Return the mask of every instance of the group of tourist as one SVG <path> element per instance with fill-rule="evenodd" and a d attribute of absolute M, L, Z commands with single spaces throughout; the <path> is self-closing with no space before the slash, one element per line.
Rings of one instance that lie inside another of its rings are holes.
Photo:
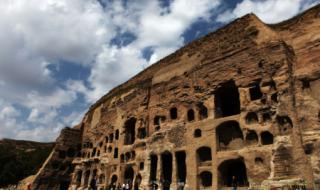
<path fill-rule="evenodd" d="M 121 186 L 119 182 L 117 186 L 115 183 L 110 184 L 108 188 L 106 189 L 109 190 L 131 190 L 132 188 L 132 187 L 131 183 L 127 182 L 128 183 L 123 183 Z"/>

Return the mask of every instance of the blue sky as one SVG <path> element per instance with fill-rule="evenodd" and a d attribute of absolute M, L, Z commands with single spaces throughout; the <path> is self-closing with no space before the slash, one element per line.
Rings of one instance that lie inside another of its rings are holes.
<path fill-rule="evenodd" d="M 275 23 L 287 19 L 320 2 L 320 0 L 204 0 L 122 0 L 0 0 L 0 7 L 0 138 L 10 138 L 43 141 L 53 141 L 64 126 L 72 126 L 79 123 L 89 106 L 114 87 L 129 79 L 140 71 L 195 39 L 215 30 L 236 18 L 251 12 L 255 13 L 260 19 L 267 23 Z"/>

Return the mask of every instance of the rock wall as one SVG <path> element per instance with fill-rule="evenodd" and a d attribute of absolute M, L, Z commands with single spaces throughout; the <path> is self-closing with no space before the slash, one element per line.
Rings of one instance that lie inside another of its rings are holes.
<path fill-rule="evenodd" d="M 49 167 L 52 162 L 59 160 L 52 155 L 44 170 L 40 171 L 36 183 L 35 189 L 43 189 L 49 185 L 51 189 L 67 189 L 66 179 L 70 183 L 68 189 L 88 189 L 92 181 L 96 179 L 99 189 L 106 189 L 113 185 L 128 183 L 134 189 L 151 189 L 158 185 L 160 189 L 184 189 L 188 190 L 205 189 L 228 189 L 234 182 L 242 189 L 261 187 L 268 189 L 274 186 L 292 185 L 303 182 L 307 183 L 309 188 L 317 189 L 320 182 L 320 161 L 319 157 L 320 135 L 320 100 L 318 94 L 320 83 L 320 7 L 319 5 L 294 18 L 275 25 L 266 25 L 253 15 L 247 15 L 212 33 L 189 44 L 138 74 L 130 80 L 112 90 L 91 107 L 80 124 L 79 129 L 70 141 L 61 147 L 68 148 L 81 143 L 80 156 L 67 160 L 72 169 L 64 175 Z M 57 147 L 53 154 L 59 153 Z"/>
<path fill-rule="evenodd" d="M 72 173 L 74 170 L 74 166 L 72 162 L 75 158 L 81 156 L 81 130 L 76 128 L 64 128 L 61 132 L 60 136 L 57 138 L 55 147 L 54 148 L 50 155 L 45 162 L 42 167 L 35 176 L 32 185 L 32 189 L 67 189 L 71 181 Z"/>

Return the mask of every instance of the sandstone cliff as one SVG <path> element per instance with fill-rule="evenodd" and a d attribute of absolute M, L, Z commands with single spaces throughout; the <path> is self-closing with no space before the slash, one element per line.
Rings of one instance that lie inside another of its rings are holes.
<path fill-rule="evenodd" d="M 125 83 L 113 89 L 90 108 L 79 125 L 73 129 L 65 129 L 58 138 L 56 147 L 36 178 L 33 189 L 86 189 L 93 179 L 97 179 L 99 188 L 104 189 L 113 184 L 128 183 L 135 189 L 150 189 L 156 184 L 163 189 L 224 189 L 230 187 L 233 181 L 242 189 L 290 185 L 306 183 L 309 188 L 317 189 L 320 182 L 320 101 L 319 97 L 320 89 L 320 7 L 319 5 L 287 21 L 273 25 L 264 24 L 254 15 L 250 14 L 236 20 L 224 27 L 189 44 L 149 67 Z M 62 156 L 71 150 L 75 153 L 69 156 Z"/>

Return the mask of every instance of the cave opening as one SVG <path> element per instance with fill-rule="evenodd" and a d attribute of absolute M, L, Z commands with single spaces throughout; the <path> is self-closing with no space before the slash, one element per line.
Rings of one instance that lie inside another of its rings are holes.
<path fill-rule="evenodd" d="M 270 132 L 266 131 L 265 131 L 261 133 L 261 139 L 262 145 L 266 145 L 273 144 L 273 138 L 274 138 L 272 134 Z"/>
<path fill-rule="evenodd" d="M 239 94 L 237 86 L 236 86 L 234 81 L 232 80 L 221 85 L 221 86 L 215 93 L 215 118 L 225 117 L 228 116 L 235 115 L 240 113 L 240 107 Z"/>
<path fill-rule="evenodd" d="M 138 135 L 137 135 L 139 139 L 143 139 L 146 138 L 147 134 L 146 129 L 145 127 L 142 127 L 138 129 Z"/>
<path fill-rule="evenodd" d="M 249 130 L 246 136 L 246 144 L 249 145 L 253 145 L 258 143 L 258 137 L 257 133 L 253 130 Z"/>
<path fill-rule="evenodd" d="M 117 158 L 118 158 L 118 148 L 115 148 L 114 151 L 114 156 L 112 157 Z"/>
<path fill-rule="evenodd" d="M 201 137 L 202 135 L 202 133 L 200 129 L 196 129 L 194 132 L 194 137 L 197 138 Z"/>
<path fill-rule="evenodd" d="M 162 182 L 163 190 L 170 190 L 170 186 L 172 181 L 172 154 L 168 152 L 165 152 L 161 154 L 161 158 L 162 172 L 163 180 Z"/>
<path fill-rule="evenodd" d="M 221 163 L 218 168 L 219 174 L 219 185 L 226 187 L 231 187 L 233 183 L 236 183 L 238 187 L 244 187 L 248 186 L 248 184 L 246 168 L 245 164 L 241 158 L 237 158 L 239 159 L 233 159 L 227 160 Z"/>
<path fill-rule="evenodd" d="M 85 172 L 84 185 L 86 188 L 88 185 L 90 173 L 90 170 L 88 170 Z"/>
<path fill-rule="evenodd" d="M 252 87 L 249 89 L 250 97 L 252 101 L 256 100 L 261 99 L 262 95 L 263 95 L 260 89 L 259 84 L 257 84 L 253 87 Z"/>
<path fill-rule="evenodd" d="M 245 120 L 246 118 L 246 124 L 253 124 L 258 123 L 258 117 L 256 113 L 254 112 L 249 112 L 246 116 Z"/>
<path fill-rule="evenodd" d="M 170 117 L 172 120 L 177 119 L 178 116 L 177 109 L 178 108 L 174 107 L 170 109 Z"/>
<path fill-rule="evenodd" d="M 117 184 L 115 183 L 119 180 L 118 179 L 117 175 L 112 175 L 111 179 L 111 183 L 109 184 Z"/>
<path fill-rule="evenodd" d="M 135 140 L 135 130 L 136 118 L 133 117 L 129 119 L 125 122 L 125 131 L 124 131 L 125 133 L 124 144 L 127 145 L 133 144 Z"/>
<path fill-rule="evenodd" d="M 211 161 L 212 160 L 211 149 L 210 147 L 201 147 L 199 148 L 198 148 L 196 152 L 197 152 L 197 162 L 200 163 L 208 161 Z"/>
<path fill-rule="evenodd" d="M 179 151 L 175 153 L 176 158 L 177 170 L 177 180 L 180 185 L 181 189 L 182 190 L 184 185 L 186 181 L 187 168 L 186 165 L 186 155 L 185 151 Z"/>
<path fill-rule="evenodd" d="M 131 183 L 133 183 L 134 175 L 134 171 L 132 167 L 130 166 L 128 166 L 125 170 L 124 175 L 124 179 L 125 183 L 133 184 Z"/>
<path fill-rule="evenodd" d="M 218 150 L 234 150 L 239 149 L 243 147 L 243 135 L 238 122 L 234 121 L 226 121 L 219 125 L 216 129 L 216 135 L 218 147 Z"/>
<path fill-rule="evenodd" d="M 201 186 L 205 188 L 213 186 L 212 185 L 212 173 L 208 171 L 204 171 L 200 173 L 200 180 Z"/>
<path fill-rule="evenodd" d="M 199 118 L 200 120 L 204 119 L 208 117 L 208 110 L 206 106 L 201 102 L 201 104 L 200 102 L 197 106 L 199 111 Z"/>
<path fill-rule="evenodd" d="M 150 180 L 148 181 L 152 182 L 156 182 L 157 172 L 158 159 L 157 155 L 150 155 Z"/>
<path fill-rule="evenodd" d="M 194 121 L 195 118 L 194 111 L 193 109 L 189 109 L 187 113 L 188 122 L 189 121 Z"/>
<path fill-rule="evenodd" d="M 115 133 L 115 139 L 118 140 L 119 138 L 119 129 L 117 129 Z"/>

